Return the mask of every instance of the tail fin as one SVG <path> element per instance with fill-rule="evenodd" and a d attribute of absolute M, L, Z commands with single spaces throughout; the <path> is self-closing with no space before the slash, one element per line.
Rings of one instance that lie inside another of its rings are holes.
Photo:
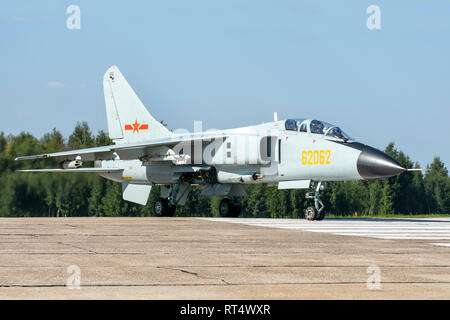
<path fill-rule="evenodd" d="M 163 125 L 155 119 L 150 114 L 116 66 L 111 66 L 104 75 L 103 81 L 109 136 L 116 144 L 144 142 L 150 140 L 164 138 L 170 136 L 171 132 Z"/>

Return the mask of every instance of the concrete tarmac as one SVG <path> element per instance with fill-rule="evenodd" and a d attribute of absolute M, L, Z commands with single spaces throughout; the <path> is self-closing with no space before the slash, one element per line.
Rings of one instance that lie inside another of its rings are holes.
<path fill-rule="evenodd" d="M 450 241 L 445 238 L 450 235 L 450 219 L 411 220 L 407 219 L 305 221 L 282 219 L 243 219 L 163 218 L 0 218 L 0 299 L 283 299 L 450 299 Z M 389 230 L 389 224 L 394 225 L 389 237 L 373 237 L 377 232 L 384 235 Z M 421 236 L 395 238 L 392 234 L 408 235 L 408 230 Z M 339 229 L 354 231 L 340 234 Z"/>

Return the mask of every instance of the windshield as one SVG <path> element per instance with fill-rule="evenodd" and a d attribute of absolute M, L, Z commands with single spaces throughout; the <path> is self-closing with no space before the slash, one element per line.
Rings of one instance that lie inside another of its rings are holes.
<path fill-rule="evenodd" d="M 289 119 L 285 121 L 285 129 L 288 130 L 316 134 L 324 135 L 328 137 L 339 139 L 346 141 L 348 140 L 352 140 L 349 135 L 348 135 L 338 127 L 332 124 L 322 121 L 317 120 L 301 119 Z M 309 128 L 309 130 L 306 129 Z"/>
<path fill-rule="evenodd" d="M 348 135 L 338 127 L 332 124 L 325 122 L 317 120 L 312 120 L 310 123 L 310 132 L 316 134 L 323 134 L 328 137 L 331 137 L 344 140 L 344 141 L 351 140 L 350 136 Z"/>
<path fill-rule="evenodd" d="M 310 124 L 310 132 L 316 134 L 324 134 L 325 129 L 327 128 L 324 123 L 321 122 L 317 120 L 312 120 Z"/>
<path fill-rule="evenodd" d="M 344 132 L 338 127 L 332 127 L 326 132 L 326 136 L 330 136 L 333 137 L 347 141 L 352 139 Z"/>
<path fill-rule="evenodd" d="M 285 121 L 285 129 L 287 130 L 296 131 L 298 130 L 297 121 L 293 119 L 289 119 Z"/>

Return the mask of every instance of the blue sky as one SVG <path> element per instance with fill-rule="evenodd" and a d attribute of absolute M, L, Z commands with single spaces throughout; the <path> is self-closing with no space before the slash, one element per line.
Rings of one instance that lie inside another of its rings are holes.
<path fill-rule="evenodd" d="M 88 121 L 94 132 L 107 129 L 101 78 L 108 66 L 116 64 L 154 117 L 164 120 L 172 129 L 185 128 L 192 130 L 194 120 L 203 120 L 204 129 L 238 127 L 272 120 L 274 110 L 278 112 L 280 119 L 310 117 L 337 124 L 357 140 L 382 149 L 391 141 L 424 167 L 437 155 L 448 165 L 450 158 L 449 130 L 450 104 L 450 1 L 267 1 L 263 0 L 247 1 L 18 1 L 3 3 L 0 18 L 1 73 L 0 82 L 0 131 L 16 134 L 24 129 L 39 137 L 56 126 L 67 138 L 78 121 Z M 81 30 L 68 30 L 66 8 L 73 3 L 81 8 Z M 367 7 L 374 4 L 381 8 L 381 30 L 367 30 Z"/>

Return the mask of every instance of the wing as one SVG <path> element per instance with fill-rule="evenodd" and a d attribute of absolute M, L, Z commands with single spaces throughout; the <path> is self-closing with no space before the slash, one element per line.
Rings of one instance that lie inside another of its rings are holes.
<path fill-rule="evenodd" d="M 214 133 L 215 134 L 200 134 L 198 135 L 192 134 L 180 136 L 176 136 L 169 138 L 155 140 L 133 144 L 124 144 L 116 145 L 67 151 L 46 154 L 26 156 L 17 157 L 15 160 L 24 160 L 41 159 L 59 157 L 70 159 L 81 158 L 81 160 L 86 161 L 102 160 L 111 159 L 113 153 L 117 153 L 122 160 L 136 159 L 145 155 L 148 154 L 149 149 L 163 146 L 172 147 L 178 144 L 199 141 L 210 141 L 214 139 L 223 139 L 227 138 L 227 135 Z"/>
<path fill-rule="evenodd" d="M 119 171 L 123 171 L 123 169 L 115 168 L 79 168 L 75 169 L 36 169 L 18 170 L 16 171 L 23 172 L 47 172 L 54 173 L 68 172 L 95 173 L 109 173 Z"/>

